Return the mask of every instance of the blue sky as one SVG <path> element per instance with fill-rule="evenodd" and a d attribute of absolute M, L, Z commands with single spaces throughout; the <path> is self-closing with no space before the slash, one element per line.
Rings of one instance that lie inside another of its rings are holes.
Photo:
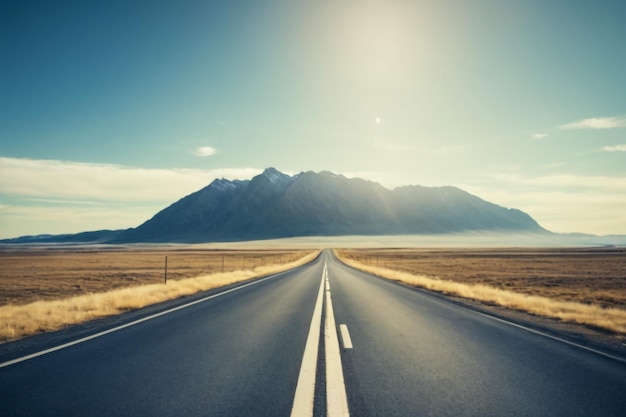
<path fill-rule="evenodd" d="M 171 203 L 220 177 L 247 179 L 271 165 L 287 173 L 327 170 L 377 181 L 390 188 L 410 184 L 429 186 L 455 185 L 494 203 L 526 211 L 545 227 L 556 232 L 626 233 L 626 24 L 626 1 L 509 0 L 405 1 L 333 1 L 112 1 L 2 2 L 0 12 L 0 237 L 134 227 Z"/>

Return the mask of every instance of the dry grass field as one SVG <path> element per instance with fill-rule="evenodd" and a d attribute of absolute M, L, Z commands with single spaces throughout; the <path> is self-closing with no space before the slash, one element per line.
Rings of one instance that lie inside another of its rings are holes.
<path fill-rule="evenodd" d="M 206 250 L 149 251 L 143 250 L 112 250 L 98 251 L 36 250 L 16 251 L 0 251 L 0 294 L 2 301 L 0 305 L 0 343 L 38 333 L 60 329 L 67 326 L 144 307 L 148 305 L 253 278 L 290 269 L 314 259 L 320 251 L 304 250 L 228 251 Z M 165 256 L 168 260 L 167 286 L 165 282 Z"/>
<path fill-rule="evenodd" d="M 311 251 L 301 250 L 194 250 L 187 249 L 173 250 L 151 250 L 115 249 L 79 250 L 39 248 L 35 249 L 0 250 L 0 306 L 11 304 L 25 304 L 35 301 L 61 299 L 78 295 L 110 291 L 110 290 L 164 282 L 165 260 L 166 255 L 168 264 L 167 279 L 171 281 L 211 274 L 253 269 L 260 266 L 289 263 L 300 258 Z"/>
<path fill-rule="evenodd" d="M 377 274 L 425 288 L 538 314 L 589 325 L 624 334 L 626 330 L 626 250 L 613 248 L 589 248 L 543 249 L 465 249 L 445 250 L 409 249 L 389 249 L 343 250 L 337 252 L 347 262 L 355 262 Z"/>

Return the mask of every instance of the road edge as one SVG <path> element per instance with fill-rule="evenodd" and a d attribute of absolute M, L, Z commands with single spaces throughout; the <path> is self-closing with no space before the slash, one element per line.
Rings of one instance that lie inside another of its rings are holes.
<path fill-rule="evenodd" d="M 7 363 L 23 357 L 30 357 L 38 352 L 51 351 L 57 347 L 62 345 L 77 344 L 72 341 L 92 338 L 98 334 L 103 335 L 117 328 L 129 327 L 131 323 L 137 323 L 166 314 L 166 312 L 177 310 L 236 290 L 268 279 L 277 278 L 283 275 L 308 266 L 320 260 L 323 251 L 319 250 L 316 256 L 307 262 L 292 268 L 283 271 L 268 273 L 230 284 L 156 303 L 137 309 L 81 323 L 73 324 L 58 330 L 40 333 L 0 344 L 0 369 Z"/>
<path fill-rule="evenodd" d="M 497 305 L 489 305 L 479 301 L 446 294 L 411 285 L 397 280 L 378 275 L 362 270 L 343 261 L 333 249 L 332 255 L 337 261 L 349 268 L 387 282 L 463 307 L 476 312 L 484 316 L 521 329 L 582 349 L 607 358 L 622 364 L 626 366 L 626 338 L 622 337 L 612 342 L 607 341 L 615 335 L 580 324 L 562 322 L 554 318 L 539 316 Z"/>

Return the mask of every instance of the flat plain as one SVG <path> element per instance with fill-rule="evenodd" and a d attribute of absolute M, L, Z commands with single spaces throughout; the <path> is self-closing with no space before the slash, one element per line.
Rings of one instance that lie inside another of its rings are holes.
<path fill-rule="evenodd" d="M 516 248 L 514 249 L 374 249 L 340 250 L 341 255 L 367 265 L 385 268 L 467 284 L 479 284 L 523 294 L 539 296 L 565 301 L 570 301 L 610 308 L 626 309 L 626 248 Z"/>
<path fill-rule="evenodd" d="M 77 248 L 9 248 L 0 250 L 0 305 L 24 305 L 35 301 L 56 300 L 81 295 L 150 284 L 163 283 L 165 279 L 165 259 L 167 255 L 167 280 L 177 280 L 218 273 L 253 269 L 257 267 L 292 262 L 312 251 L 308 250 L 227 250 L 205 249 L 159 249 L 97 248 L 91 249 Z"/>

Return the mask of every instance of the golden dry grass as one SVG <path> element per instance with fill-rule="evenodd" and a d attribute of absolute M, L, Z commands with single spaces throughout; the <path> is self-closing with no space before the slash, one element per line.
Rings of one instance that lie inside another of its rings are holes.
<path fill-rule="evenodd" d="M 134 277 L 146 275 L 154 283 L 114 288 L 122 284 L 115 282 L 112 289 L 105 290 L 106 286 L 98 280 L 96 286 L 101 292 L 70 296 L 66 292 L 56 291 L 56 297 L 42 300 L 24 303 L 7 304 L 0 306 L 0 342 L 17 339 L 27 335 L 59 329 L 66 326 L 120 313 L 178 297 L 223 286 L 253 278 L 290 269 L 310 261 L 318 255 L 319 251 L 285 251 L 270 253 L 257 251 L 241 253 L 235 251 L 228 254 L 222 253 L 186 254 L 188 262 L 198 255 L 202 260 L 203 268 L 208 268 L 206 264 L 211 264 L 210 273 L 190 278 L 179 278 L 182 276 L 193 275 L 198 269 L 188 265 L 173 275 L 179 279 L 170 280 L 168 271 L 168 283 L 164 286 L 163 279 L 164 261 L 160 264 L 161 274 L 148 272 L 138 266 L 155 256 L 164 260 L 161 253 L 117 253 L 118 258 L 123 260 L 116 264 L 118 268 L 111 267 L 109 273 L 101 269 L 105 262 L 96 267 L 92 264 L 95 258 L 90 256 L 79 261 L 72 255 L 62 253 L 59 259 L 53 261 L 54 255 L 49 255 L 48 265 L 63 260 L 55 271 L 57 276 L 62 276 L 63 265 L 75 273 L 57 281 L 67 282 L 63 287 L 74 288 L 66 281 L 90 288 L 94 283 L 85 283 L 79 270 L 87 274 L 120 274 L 122 264 L 127 263 L 135 268 L 130 270 Z M 222 256 L 224 256 L 224 265 L 228 264 L 227 258 L 231 258 L 231 264 L 243 265 L 244 269 L 221 272 Z M 33 297 L 37 289 L 30 289 L 28 297 Z M 46 276 L 55 276 L 51 268 Z M 51 285 L 47 280 L 43 280 L 45 286 Z M 112 254 L 107 253 L 105 258 L 110 259 Z M 183 254 L 178 254 L 182 264 Z M 23 269 L 14 265 L 13 270 Z M 51 295 L 49 291 L 44 293 L 47 297 Z M 212 262 L 207 262 L 207 258 L 212 258 Z M 168 255 L 168 268 L 171 261 Z M 260 261 L 265 254 L 265 261 Z"/>
<path fill-rule="evenodd" d="M 113 289 L 164 282 L 164 260 L 168 257 L 168 281 L 176 280 L 221 272 L 229 272 L 251 269 L 258 266 L 287 263 L 298 259 L 308 252 L 300 250 L 220 250 L 192 249 L 164 250 L 128 249 L 113 247 L 109 249 L 87 250 L 76 250 L 49 248 L 37 248 L 13 250 L 8 249 L 0 250 L 0 306 L 10 304 L 26 304 L 34 301 L 58 299 L 77 295 L 109 291 Z"/>
<path fill-rule="evenodd" d="M 622 334 L 626 333 L 626 254 L 621 250 L 599 249 L 592 250 L 570 249 L 544 249 L 538 250 L 473 250 L 438 251 L 418 250 L 345 250 L 337 251 L 338 256 L 348 264 L 383 277 L 427 289 L 561 320 L 600 328 Z"/>

